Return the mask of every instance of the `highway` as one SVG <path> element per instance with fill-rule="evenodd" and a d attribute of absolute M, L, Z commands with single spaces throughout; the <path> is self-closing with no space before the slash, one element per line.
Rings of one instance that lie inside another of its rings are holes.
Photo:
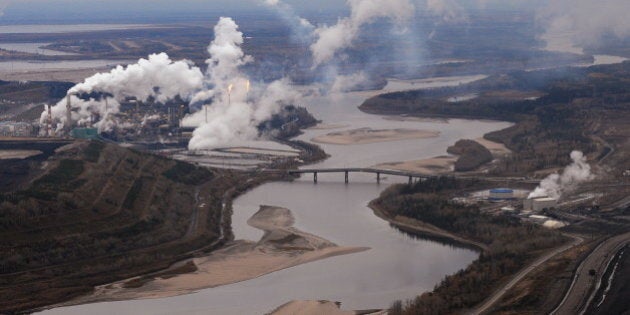
<path fill-rule="evenodd" d="M 574 276 L 572 283 L 563 299 L 556 309 L 549 314 L 554 315 L 567 315 L 582 314 L 595 293 L 597 286 L 600 282 L 605 269 L 609 262 L 617 251 L 630 242 L 630 231 L 626 233 L 612 237 L 604 241 L 588 255 L 578 267 Z M 596 270 L 596 276 L 588 275 L 591 269 Z"/>
<path fill-rule="evenodd" d="M 553 257 L 569 249 L 582 243 L 584 239 L 578 236 L 570 235 L 566 235 L 573 238 L 573 241 L 555 249 L 536 260 L 520 271 L 507 283 L 497 290 L 481 304 L 466 314 L 476 315 L 485 313 L 497 302 L 515 285 L 536 268 L 546 262 Z"/>

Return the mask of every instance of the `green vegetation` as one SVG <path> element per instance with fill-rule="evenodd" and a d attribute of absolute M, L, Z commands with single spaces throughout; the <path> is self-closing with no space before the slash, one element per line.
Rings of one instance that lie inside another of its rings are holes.
<path fill-rule="evenodd" d="M 428 179 L 413 185 L 396 185 L 387 190 L 371 204 L 390 218 L 402 216 L 425 222 L 465 238 L 487 245 L 487 249 L 480 254 L 480 258 L 465 269 L 447 277 L 431 292 L 423 294 L 412 300 L 394 303 L 389 314 L 440 314 L 453 313 L 472 307 L 482 301 L 500 283 L 523 267 L 543 251 L 561 245 L 566 239 L 560 233 L 529 224 L 525 224 L 514 218 L 484 214 L 475 206 L 467 206 L 452 202 L 451 198 L 465 190 L 474 190 L 485 183 L 475 180 L 462 180 L 446 177 Z"/>

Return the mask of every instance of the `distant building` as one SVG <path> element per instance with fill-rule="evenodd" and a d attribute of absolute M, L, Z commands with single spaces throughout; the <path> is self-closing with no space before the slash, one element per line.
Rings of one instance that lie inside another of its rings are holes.
<path fill-rule="evenodd" d="M 98 130 L 95 128 L 75 128 L 71 131 L 71 135 L 73 138 L 82 139 L 95 139 L 99 138 Z"/>
<path fill-rule="evenodd" d="M 491 189 L 489 195 L 489 199 L 492 200 L 506 200 L 513 199 L 515 198 L 514 191 L 514 190 L 506 188 L 497 188 L 495 189 Z"/>
<path fill-rule="evenodd" d="M 24 122 L 14 122 L 11 121 L 7 122 L 0 122 L 0 136 L 7 137 L 30 137 L 38 135 L 39 129 L 32 124 Z"/>
<path fill-rule="evenodd" d="M 546 197 L 533 198 L 524 200 L 523 205 L 525 210 L 530 210 L 535 212 L 539 212 L 545 209 L 548 209 L 553 208 L 557 206 L 557 200 L 553 198 L 548 197 L 544 196 Z"/>

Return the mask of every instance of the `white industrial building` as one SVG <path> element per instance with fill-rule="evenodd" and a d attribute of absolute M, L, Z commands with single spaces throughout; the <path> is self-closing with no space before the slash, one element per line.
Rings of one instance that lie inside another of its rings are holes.
<path fill-rule="evenodd" d="M 529 199 L 525 199 L 523 203 L 524 209 L 525 210 L 530 210 L 535 212 L 539 212 L 545 209 L 548 209 L 553 208 L 557 206 L 557 200 L 553 198 L 548 197 L 544 196 L 546 197 L 533 198 Z"/>

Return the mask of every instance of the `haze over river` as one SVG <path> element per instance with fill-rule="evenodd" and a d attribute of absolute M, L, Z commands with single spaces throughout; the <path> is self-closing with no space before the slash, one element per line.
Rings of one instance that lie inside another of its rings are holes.
<path fill-rule="evenodd" d="M 429 241 L 415 239 L 393 228 L 386 222 L 375 216 L 367 204 L 394 181 L 407 179 L 385 178 L 379 186 L 372 175 L 351 175 L 350 184 L 343 184 L 343 174 L 320 175 L 319 184 L 314 184 L 310 175 L 293 183 L 281 182 L 265 184 L 239 197 L 234 203 L 233 229 L 237 239 L 258 240 L 263 234 L 245 223 L 257 211 L 260 205 L 271 205 L 289 208 L 293 211 L 298 229 L 321 236 L 342 246 L 366 246 L 372 249 L 360 253 L 334 257 L 275 272 L 259 278 L 221 287 L 206 289 L 193 294 L 167 298 L 100 303 L 55 309 L 43 313 L 50 314 L 263 314 L 292 299 L 322 299 L 342 302 L 342 309 L 386 308 L 395 299 L 410 298 L 432 288 L 445 276 L 465 267 L 477 257 L 477 252 Z M 344 126 L 333 131 L 366 127 L 375 129 L 404 128 L 435 130 L 442 132 L 438 138 L 406 140 L 358 145 L 321 145 L 332 157 L 316 166 L 327 167 L 350 166 L 371 166 L 378 163 L 431 157 L 446 154 L 446 148 L 462 138 L 477 138 L 490 131 L 508 127 L 509 123 L 463 120 L 435 121 L 396 121 L 362 113 L 357 108 L 365 98 L 385 91 L 344 93 L 333 97 L 310 98 L 303 104 L 316 116 L 328 124 Z M 328 133 L 332 130 L 315 129 L 306 131 L 299 139 L 308 140 L 315 136 Z M 450 84 L 471 79 L 465 77 L 443 81 Z M 412 85 L 416 88 L 423 87 L 417 82 Z"/>

